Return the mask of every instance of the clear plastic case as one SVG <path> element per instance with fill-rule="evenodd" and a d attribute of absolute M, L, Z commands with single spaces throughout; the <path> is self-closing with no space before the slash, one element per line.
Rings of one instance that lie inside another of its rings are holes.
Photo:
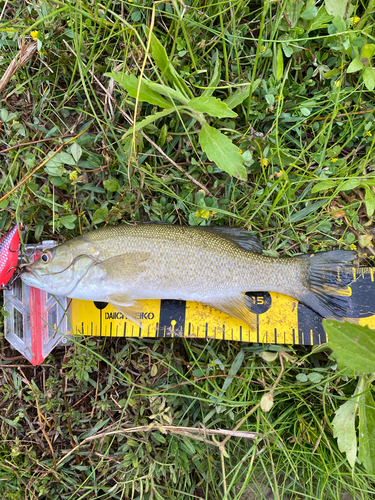
<path fill-rule="evenodd" d="M 60 296 L 54 296 L 44 291 L 25 285 L 19 278 L 9 290 L 4 289 L 4 308 L 7 313 L 4 323 L 5 337 L 9 343 L 30 361 L 34 365 L 40 365 L 56 345 L 67 343 L 70 339 L 69 305 L 71 299 Z M 47 240 L 40 244 L 26 246 L 26 253 L 30 262 L 36 260 L 45 249 L 54 247 L 56 242 Z"/>

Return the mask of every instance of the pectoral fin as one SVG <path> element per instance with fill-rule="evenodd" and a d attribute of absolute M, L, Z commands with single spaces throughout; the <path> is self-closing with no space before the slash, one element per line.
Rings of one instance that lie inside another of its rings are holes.
<path fill-rule="evenodd" d="M 106 297 L 106 301 L 110 303 L 128 319 L 132 321 L 138 325 L 138 326 L 142 327 L 142 324 L 139 318 L 141 317 L 141 313 L 143 309 L 143 304 L 137 301 L 134 301 L 130 295 L 124 294 L 111 294 Z"/>
<path fill-rule="evenodd" d="M 126 289 L 128 287 L 130 291 L 135 283 L 145 271 L 145 262 L 149 259 L 150 254 L 146 252 L 129 252 L 104 260 L 94 265 L 102 271 L 101 276 L 101 280 L 108 282 L 112 282 L 115 290 L 117 284 Z M 130 293 L 115 293 L 107 296 L 106 300 L 129 319 L 137 324 L 141 327 L 140 319 L 143 306 L 140 302 L 135 301 Z"/>
<path fill-rule="evenodd" d="M 251 312 L 252 302 L 251 298 L 243 294 L 235 296 L 226 298 L 219 301 L 217 300 L 206 302 L 205 303 L 210 306 L 222 311 L 229 315 L 247 323 L 251 330 L 256 330 L 256 315 Z"/>
<path fill-rule="evenodd" d="M 105 280 L 111 280 L 115 282 L 121 281 L 123 284 L 127 282 L 134 282 L 144 271 L 144 264 L 150 257 L 150 253 L 146 252 L 130 252 L 128 253 L 124 253 L 97 263 L 95 266 L 103 271 Z"/>

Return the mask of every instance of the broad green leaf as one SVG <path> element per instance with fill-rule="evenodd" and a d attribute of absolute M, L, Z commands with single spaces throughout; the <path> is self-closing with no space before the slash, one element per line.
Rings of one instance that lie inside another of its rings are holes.
<path fill-rule="evenodd" d="M 171 88 L 171 87 L 164 85 L 158 84 L 149 80 L 147 80 L 147 86 L 151 89 L 160 94 L 170 98 L 171 99 L 175 101 L 178 101 L 184 104 L 186 104 L 190 101 L 179 91 Z"/>
<path fill-rule="evenodd" d="M 101 208 L 96 210 L 93 215 L 93 224 L 98 224 L 98 223 L 106 221 L 108 218 L 108 209 L 107 207 L 103 207 Z"/>
<path fill-rule="evenodd" d="M 225 102 L 230 109 L 232 109 L 241 104 L 249 95 L 250 84 L 247 85 L 238 89 L 231 95 L 225 100 Z M 252 87 L 252 92 L 253 92 L 258 88 L 262 81 L 261 77 L 260 79 L 255 80 Z"/>
<path fill-rule="evenodd" d="M 82 149 L 80 145 L 76 142 L 74 142 L 70 148 L 70 152 L 76 162 L 78 162 L 82 154 Z"/>
<path fill-rule="evenodd" d="M 368 373 L 375 372 L 375 332 L 366 326 L 363 326 L 347 322 L 342 322 L 330 319 L 323 321 L 323 325 L 328 337 L 328 345 L 334 352 L 341 366 L 345 366 L 359 373 Z"/>
<path fill-rule="evenodd" d="M 343 19 L 347 11 L 347 4 L 350 3 L 350 0 L 325 0 L 325 6 L 327 13 L 334 16 L 335 17 L 340 15 Z"/>
<path fill-rule="evenodd" d="M 340 145 L 336 145 L 326 150 L 326 155 L 330 158 L 337 158 L 341 152 L 342 148 Z"/>
<path fill-rule="evenodd" d="M 156 105 L 163 108 L 170 108 L 173 106 L 170 102 L 165 99 L 158 93 L 151 89 L 148 85 L 145 80 L 142 80 L 139 93 L 138 95 L 138 85 L 139 79 L 133 75 L 118 74 L 112 73 L 105 73 L 104 77 L 105 76 L 112 78 L 127 91 L 132 98 L 137 98 L 137 93 L 139 101 L 147 102 L 153 105 Z"/>
<path fill-rule="evenodd" d="M 318 201 L 291 215 L 290 220 L 290 222 L 297 222 L 304 219 L 306 217 L 310 214 L 314 212 L 324 204 L 327 202 L 327 199 L 323 199 Z"/>
<path fill-rule="evenodd" d="M 103 184 L 105 189 L 110 192 L 117 192 L 120 188 L 118 181 L 115 179 L 108 179 L 103 182 Z"/>
<path fill-rule="evenodd" d="M 371 59 L 373 56 L 375 52 L 375 44 L 365 44 L 362 49 L 361 56 L 362 57 L 369 59 Z"/>
<path fill-rule="evenodd" d="M 296 2 L 293 0 L 283 0 L 282 5 L 283 11 L 286 13 L 291 24 L 291 26 L 288 25 L 285 19 L 281 19 L 281 24 L 284 25 L 284 30 L 289 29 L 294 29 L 299 19 L 301 11 L 304 6 L 304 2 Z"/>
<path fill-rule="evenodd" d="M 152 115 L 147 116 L 146 118 L 138 122 L 136 122 L 135 127 L 135 131 L 137 131 L 149 124 L 152 123 L 158 119 L 168 115 L 174 112 L 175 108 L 171 109 L 170 108 L 159 112 Z M 123 139 L 133 133 L 134 127 L 130 127 L 126 133 L 122 136 L 122 140 Z"/>
<path fill-rule="evenodd" d="M 335 188 L 337 184 L 336 183 L 335 181 L 329 180 L 325 180 L 321 182 L 320 182 L 314 186 L 313 187 L 311 191 L 313 194 L 318 192 L 325 191 L 332 188 Z"/>
<path fill-rule="evenodd" d="M 13 120 L 16 120 L 17 116 L 17 113 L 8 113 L 8 111 L 4 110 L 2 110 L 2 115 L 5 112 L 6 119 L 5 119 L 2 121 L 9 122 Z M 47 133 L 46 135 L 48 135 Z"/>
<path fill-rule="evenodd" d="M 352 469 L 354 466 L 357 454 L 357 441 L 355 421 L 358 408 L 358 403 L 357 398 L 352 398 L 339 407 L 332 422 L 334 432 L 334 436 L 337 440 L 338 446 L 341 452 L 346 454 L 347 459 Z"/>
<path fill-rule="evenodd" d="M 308 377 L 308 381 L 309 380 L 313 383 L 319 383 L 323 379 L 323 375 L 321 373 L 315 372 L 310 372 L 307 377 Z"/>
<path fill-rule="evenodd" d="M 8 115 L 9 115 L 8 111 L 4 108 L 3 107 L 0 111 L 0 117 L 3 122 L 7 122 L 8 120 Z"/>
<path fill-rule="evenodd" d="M 54 157 L 47 161 L 46 166 L 47 167 L 58 167 L 61 165 L 75 165 L 76 163 L 71 155 L 68 153 L 60 152 L 62 153 L 57 153 Z"/>
<path fill-rule="evenodd" d="M 353 73 L 362 70 L 364 66 L 363 65 L 361 61 L 356 58 L 352 60 L 347 69 L 347 73 Z"/>
<path fill-rule="evenodd" d="M 356 35 L 356 38 L 352 39 L 352 46 L 357 48 L 357 47 L 361 48 L 364 47 L 365 43 L 365 39 L 361 36 Z"/>
<path fill-rule="evenodd" d="M 150 49 L 152 56 L 161 72 L 161 76 L 166 78 L 168 81 L 174 85 L 176 89 L 183 93 L 187 97 L 193 98 L 192 93 L 184 81 L 177 72 L 170 61 L 168 56 L 164 47 L 152 32 L 151 37 Z M 148 27 L 145 27 L 145 30 L 148 37 L 150 36 L 150 31 Z"/>
<path fill-rule="evenodd" d="M 365 194 L 365 201 L 366 209 L 368 217 L 370 217 L 374 214 L 375 208 L 375 196 L 373 192 L 371 190 L 369 186 L 365 186 L 366 193 Z"/>
<path fill-rule="evenodd" d="M 315 18 L 317 16 L 318 12 L 318 8 L 315 6 L 309 6 L 300 16 L 300 17 L 306 20 L 311 20 Z"/>
<path fill-rule="evenodd" d="M 340 191 L 350 191 L 358 187 L 361 183 L 362 182 L 361 179 L 351 179 L 347 181 L 341 186 L 340 187 Z"/>
<path fill-rule="evenodd" d="M 323 5 L 319 10 L 317 16 L 313 19 L 311 21 L 307 31 L 310 32 L 316 29 L 318 29 L 327 28 L 330 22 L 333 18 L 334 17 L 328 14 L 327 14 L 326 10 Z"/>
<path fill-rule="evenodd" d="M 76 162 L 70 153 L 61 152 L 57 154 L 51 161 L 56 160 L 56 158 L 58 158 L 58 162 L 60 162 L 64 164 L 73 166 L 76 165 Z"/>
<path fill-rule="evenodd" d="M 372 91 L 374 90 L 375 86 L 375 70 L 370 66 L 366 66 L 362 74 L 365 86 L 366 86 L 367 90 Z"/>
<path fill-rule="evenodd" d="M 358 458 L 364 466 L 368 473 L 373 474 L 375 473 L 375 403 L 368 384 L 364 383 L 366 392 L 359 396 L 359 449 Z"/>
<path fill-rule="evenodd" d="M 54 156 L 45 164 L 45 168 L 47 172 L 51 175 L 61 175 L 64 171 L 62 165 L 66 164 L 72 166 L 77 164 L 70 154 L 64 152 L 60 152 Z"/>
<path fill-rule="evenodd" d="M 337 32 L 345 32 L 346 30 L 346 24 L 341 15 L 337 15 L 333 20 L 332 23 L 335 27 L 337 30 Z"/>
<path fill-rule="evenodd" d="M 280 43 L 277 48 L 277 50 L 275 46 L 274 52 L 273 63 L 273 72 L 274 76 L 277 81 L 281 80 L 283 76 L 284 68 L 283 54 L 282 49 Z"/>
<path fill-rule="evenodd" d="M 221 118 L 230 117 L 236 117 L 237 113 L 233 112 L 224 102 L 217 98 L 213 97 L 206 96 L 202 96 L 190 100 L 188 104 L 189 107 L 196 111 L 209 114 L 209 115 Z"/>
<path fill-rule="evenodd" d="M 242 180 L 246 180 L 247 174 L 245 166 L 243 165 L 244 159 L 240 153 L 238 148 L 234 145 L 230 139 L 218 130 L 205 123 L 202 127 L 199 137 L 199 139 L 202 149 L 207 155 L 209 159 L 217 164 L 219 168 L 223 170 L 229 174 Z"/>
<path fill-rule="evenodd" d="M 306 116 L 310 116 L 311 112 L 311 110 L 310 109 L 306 107 L 302 107 L 301 109 L 300 107 L 300 111 L 302 115 L 308 117 Z"/>
<path fill-rule="evenodd" d="M 282 49 L 286 57 L 289 58 L 291 57 L 294 51 L 293 52 L 293 48 L 286 43 L 283 43 L 282 45 Z"/>
<path fill-rule="evenodd" d="M 60 163 L 59 165 L 55 164 L 49 164 L 51 165 L 46 164 L 44 168 L 44 169 L 49 175 L 54 176 L 61 177 L 64 173 L 64 168 Z"/>
<path fill-rule="evenodd" d="M 59 176 L 54 176 L 54 174 L 49 174 L 51 175 L 50 180 L 50 181 L 53 185 L 57 187 L 61 187 L 61 186 L 65 185 L 65 182 L 63 178 L 61 177 L 62 174 Z M 39 239 L 35 236 L 37 240 Z"/>
<path fill-rule="evenodd" d="M 334 69 L 324 73 L 323 76 L 327 79 L 337 75 L 341 74 L 341 70 L 338 68 L 336 68 Z"/>
<path fill-rule="evenodd" d="M 74 229 L 75 225 L 74 222 L 77 218 L 77 216 L 73 214 L 69 215 L 67 215 L 60 218 L 60 222 L 68 229 Z"/>
<path fill-rule="evenodd" d="M 208 97 L 212 95 L 219 82 L 220 78 L 220 60 L 217 52 L 216 54 L 216 58 L 214 70 L 209 85 L 206 89 L 202 94 L 202 97 Z"/>
<path fill-rule="evenodd" d="M 249 150 L 247 150 L 243 152 L 242 155 L 245 161 L 245 165 L 248 167 L 249 167 L 255 163 L 255 161 L 253 158 L 252 152 Z"/>

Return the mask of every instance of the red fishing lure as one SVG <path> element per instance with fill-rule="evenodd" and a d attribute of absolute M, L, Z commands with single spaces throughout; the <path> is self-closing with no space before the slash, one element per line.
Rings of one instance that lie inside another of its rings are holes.
<path fill-rule="evenodd" d="M 15 227 L 3 236 L 0 240 L 0 287 L 7 284 L 10 280 L 13 274 L 18 261 L 19 247 L 20 238 L 17 224 Z M 22 230 L 24 224 L 20 223 L 19 225 L 19 229 Z"/>

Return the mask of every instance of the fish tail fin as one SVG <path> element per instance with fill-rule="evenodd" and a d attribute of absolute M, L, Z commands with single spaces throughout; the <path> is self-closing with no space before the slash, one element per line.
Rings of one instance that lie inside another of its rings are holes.
<path fill-rule="evenodd" d="M 357 257 L 355 251 L 336 250 L 298 257 L 301 259 L 310 260 L 306 275 L 305 290 L 298 299 L 301 302 L 325 318 L 330 318 L 341 319 L 347 315 L 350 304 L 350 296 L 347 288 L 353 280 L 353 275 L 350 271 L 353 265 L 349 264 Z"/>

